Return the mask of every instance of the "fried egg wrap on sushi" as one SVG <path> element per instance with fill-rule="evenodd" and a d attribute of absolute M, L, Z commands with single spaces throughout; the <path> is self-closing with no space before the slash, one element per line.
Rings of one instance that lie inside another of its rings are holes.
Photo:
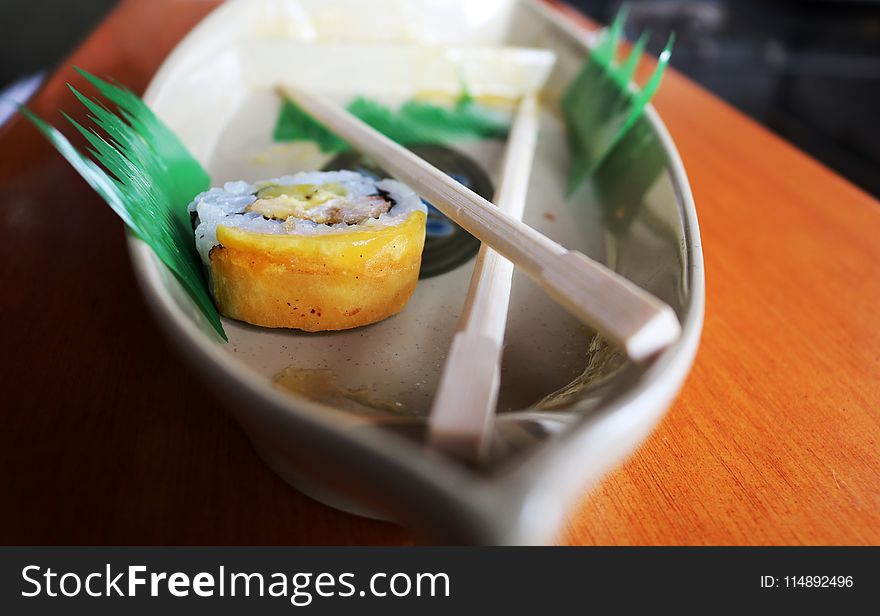
<path fill-rule="evenodd" d="M 374 323 L 402 311 L 417 285 L 425 235 L 426 209 L 420 198 L 407 186 L 390 179 L 378 181 L 351 171 L 307 172 L 257 183 L 231 182 L 198 195 L 189 207 L 194 223 L 197 250 L 210 273 L 212 291 L 221 315 L 260 326 L 298 329 L 310 332 L 347 329 Z"/>

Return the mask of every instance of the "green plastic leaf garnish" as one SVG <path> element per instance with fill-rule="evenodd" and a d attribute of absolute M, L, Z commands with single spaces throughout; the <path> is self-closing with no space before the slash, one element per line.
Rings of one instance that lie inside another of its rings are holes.
<path fill-rule="evenodd" d="M 117 107 L 116 113 L 97 100 L 90 99 L 69 85 L 76 98 L 86 107 L 96 128 L 86 127 L 65 114 L 66 118 L 88 142 L 91 158 L 78 151 L 63 134 L 24 107 L 20 110 L 120 217 L 133 234 L 148 244 L 162 262 L 171 270 L 220 337 L 227 341 L 218 313 L 210 295 L 200 259 L 196 249 L 187 206 L 196 195 L 210 187 L 210 177 L 169 128 L 165 126 L 141 99 L 124 87 L 104 81 L 84 71 L 77 69 L 103 96 Z"/>
<path fill-rule="evenodd" d="M 571 157 L 568 182 L 568 194 L 572 194 L 599 166 L 603 160 L 641 117 L 646 106 L 656 91 L 671 56 L 674 35 L 670 36 L 659 58 L 655 71 L 641 90 L 632 86 L 631 82 L 643 53 L 648 36 L 644 33 L 636 42 L 627 58 L 620 64 L 616 59 L 622 37 L 627 11 L 626 6 L 620 10 L 611 26 L 606 29 L 566 91 L 560 103 L 566 123 Z"/>
<path fill-rule="evenodd" d="M 402 145 L 425 144 L 437 144 L 442 145 L 465 140 L 505 138 L 509 129 L 509 121 L 477 103 L 465 90 L 454 106 L 450 108 L 422 101 L 412 100 L 406 102 L 397 110 L 362 96 L 355 98 L 347 107 L 348 111 L 384 135 Z M 284 99 L 273 134 L 275 141 L 313 141 L 326 153 L 339 153 L 349 149 L 348 144 L 313 119 L 290 100 Z"/>

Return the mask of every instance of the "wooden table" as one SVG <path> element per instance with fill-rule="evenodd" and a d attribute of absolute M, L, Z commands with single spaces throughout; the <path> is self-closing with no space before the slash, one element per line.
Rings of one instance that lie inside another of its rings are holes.
<path fill-rule="evenodd" d="M 573 512 L 561 542 L 616 544 L 880 544 L 880 208 L 876 201 L 675 72 L 670 73 L 655 102 L 680 149 L 693 185 L 702 229 L 708 284 L 708 306 L 702 345 L 692 373 L 666 420 L 640 451 Z M 288 488 L 259 461 L 241 432 L 165 343 L 133 282 L 119 221 L 31 127 L 18 118 L 0 130 L 0 339 L 4 344 L 0 382 L 0 544 L 389 544 L 413 542 L 411 534 L 393 525 L 357 518 L 322 506 Z M 125 0 L 46 84 L 31 107 L 56 122 L 58 108 L 76 109 L 64 83 L 80 83 L 69 64 L 114 77 L 140 92 L 175 43 L 216 4 L 215 0 Z"/>

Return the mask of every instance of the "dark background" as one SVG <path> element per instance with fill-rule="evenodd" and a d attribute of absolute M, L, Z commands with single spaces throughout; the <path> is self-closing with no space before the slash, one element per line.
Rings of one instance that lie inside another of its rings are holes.
<path fill-rule="evenodd" d="M 634 0 L 631 5 L 627 34 L 631 39 L 647 28 L 654 32 L 649 48 L 656 55 L 671 29 L 679 35 L 671 62 L 676 68 L 876 196 L 880 196 L 880 0 Z M 115 4 L 117 0 L 0 0 L 0 89 L 25 76 L 56 66 Z M 598 21 L 609 22 L 621 4 L 618 0 L 569 0 Z"/>

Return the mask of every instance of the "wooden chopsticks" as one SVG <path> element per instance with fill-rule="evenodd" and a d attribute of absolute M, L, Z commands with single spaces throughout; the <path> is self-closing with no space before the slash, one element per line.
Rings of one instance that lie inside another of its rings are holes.
<path fill-rule="evenodd" d="M 484 244 L 477 257 L 467 297 L 455 336 L 449 350 L 428 423 L 430 446 L 468 462 L 479 462 L 485 453 L 500 386 L 500 362 L 508 311 L 513 269 L 512 263 Z M 516 113 L 508 141 L 494 202 L 502 212 L 514 219 L 520 220 L 524 210 L 538 131 L 538 106 L 534 96 L 529 95 L 522 100 Z"/>
<path fill-rule="evenodd" d="M 623 348 L 633 360 L 645 360 L 675 341 L 681 332 L 679 322 L 670 307 L 611 270 L 576 251 L 570 251 L 520 221 L 505 214 L 492 204 L 417 156 L 373 129 L 343 109 L 319 96 L 293 86 L 283 86 L 283 93 L 327 128 L 381 165 L 395 177 L 408 184 L 447 216 L 533 277 L 552 297 L 581 320 L 603 334 L 607 339 Z"/>

